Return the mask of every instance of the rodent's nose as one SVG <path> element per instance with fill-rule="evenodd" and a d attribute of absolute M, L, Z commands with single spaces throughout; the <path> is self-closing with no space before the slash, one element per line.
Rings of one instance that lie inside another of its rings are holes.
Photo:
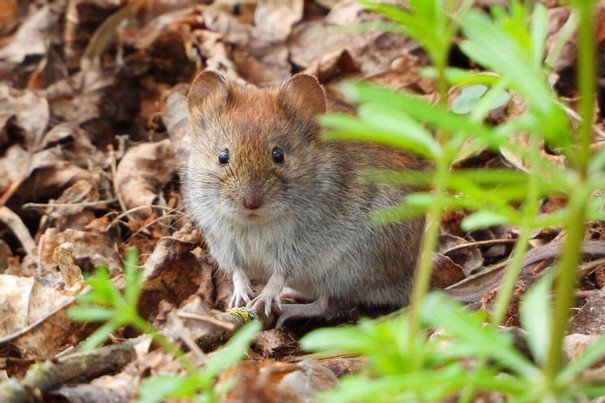
<path fill-rule="evenodd" d="M 244 195 L 243 200 L 243 204 L 246 209 L 254 210 L 259 208 L 262 204 L 262 195 L 258 192 L 249 192 Z"/>

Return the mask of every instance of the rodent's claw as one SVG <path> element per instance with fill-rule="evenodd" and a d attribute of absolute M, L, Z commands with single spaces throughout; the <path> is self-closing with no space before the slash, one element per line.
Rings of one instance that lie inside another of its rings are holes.
<path fill-rule="evenodd" d="M 282 312 L 281 303 L 278 295 L 272 295 L 262 292 L 261 294 L 248 303 L 246 306 L 257 313 L 264 312 L 265 316 L 269 316 L 273 310 L 277 314 Z"/>
<path fill-rule="evenodd" d="M 239 307 L 246 306 L 251 300 L 254 295 L 252 291 L 250 291 L 250 293 L 243 291 L 237 291 L 235 289 L 233 295 L 229 303 L 229 308 Z"/>

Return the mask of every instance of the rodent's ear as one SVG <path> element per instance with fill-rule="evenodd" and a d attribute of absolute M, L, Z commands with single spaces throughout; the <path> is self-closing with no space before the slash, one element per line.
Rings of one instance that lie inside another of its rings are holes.
<path fill-rule="evenodd" d="M 326 112 L 326 100 L 324 90 L 316 78 L 310 75 L 302 74 L 297 74 L 283 84 L 278 93 L 278 100 L 289 115 L 302 115 L 314 119 L 317 115 Z"/>
<path fill-rule="evenodd" d="M 231 96 L 231 86 L 224 76 L 215 71 L 207 70 L 198 75 L 194 80 L 190 87 L 187 98 L 188 102 L 188 106 L 190 113 L 202 110 L 205 112 L 211 112 L 220 110 L 228 103 Z"/>

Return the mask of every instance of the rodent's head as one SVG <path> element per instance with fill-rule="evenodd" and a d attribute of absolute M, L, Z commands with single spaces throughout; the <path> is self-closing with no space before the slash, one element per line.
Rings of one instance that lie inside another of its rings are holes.
<path fill-rule="evenodd" d="M 200 220 L 209 214 L 218 213 L 221 217 L 243 222 L 260 222 L 293 213 L 295 208 L 319 186 L 324 153 L 316 117 L 326 111 L 326 100 L 322 87 L 314 77 L 307 75 L 297 75 L 277 88 L 267 89 L 246 88 L 230 83 L 220 74 L 210 71 L 202 72 L 194 81 L 188 95 L 192 142 L 192 148 L 186 174 L 186 197 L 194 215 Z"/>

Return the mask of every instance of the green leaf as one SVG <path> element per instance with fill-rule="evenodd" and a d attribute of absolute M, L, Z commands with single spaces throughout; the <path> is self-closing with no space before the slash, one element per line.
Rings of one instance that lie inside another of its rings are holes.
<path fill-rule="evenodd" d="M 446 79 L 452 86 L 461 85 L 475 85 L 480 84 L 488 86 L 494 85 L 502 80 L 498 74 L 491 72 L 478 72 L 455 68 L 447 68 L 445 72 Z M 437 79 L 437 70 L 433 67 L 422 68 L 420 72 L 420 76 L 432 79 Z"/>
<path fill-rule="evenodd" d="M 369 103 L 361 106 L 358 113 L 361 119 L 379 129 L 388 132 L 397 137 L 401 147 L 425 156 L 432 159 L 439 158 L 441 154 L 441 150 L 439 145 L 434 139 L 431 133 L 400 110 L 383 103 Z"/>
<path fill-rule="evenodd" d="M 545 138 L 553 145 L 567 147 L 571 140 L 570 135 L 569 122 L 564 111 L 557 102 L 553 93 L 540 70 L 536 70 L 510 34 L 497 25 L 482 12 L 470 11 L 466 17 L 463 26 L 464 33 L 468 39 L 461 44 L 461 49 L 470 57 L 479 63 L 509 78 L 513 88 L 526 99 L 532 109 L 540 118 Z M 498 53 L 492 50 L 498 48 Z"/>
<path fill-rule="evenodd" d="M 409 134 L 404 137 L 398 136 L 375 126 L 358 118 L 340 114 L 327 114 L 320 117 L 320 122 L 330 130 L 325 135 L 326 140 L 355 140 L 373 142 L 395 147 L 406 149 L 414 152 L 429 159 L 435 158 L 430 150 L 416 141 L 408 141 Z"/>
<path fill-rule="evenodd" d="M 548 31 L 548 12 L 545 6 L 539 3 L 535 3 L 534 9 L 532 14 L 531 31 L 531 47 L 532 55 L 531 59 L 533 63 L 533 66 L 536 71 L 540 71 L 544 59 L 545 47 Z"/>
<path fill-rule="evenodd" d="M 454 113 L 462 115 L 468 114 L 475 109 L 488 90 L 487 86 L 480 84 L 467 87 L 463 89 L 458 97 L 454 101 L 451 108 Z M 490 110 L 496 109 L 506 104 L 510 99 L 510 94 L 504 91 L 500 90 L 491 95 L 487 108 L 488 112 Z"/>
<path fill-rule="evenodd" d="M 478 138 L 480 138 L 492 147 L 500 147 L 508 142 L 507 138 L 499 137 L 494 129 L 482 123 L 475 123 L 462 116 L 453 113 L 442 106 L 429 104 L 410 95 L 396 92 L 365 83 L 356 83 L 358 84 L 345 83 L 342 87 L 344 92 L 347 97 L 362 103 L 367 103 L 372 102 L 388 104 L 392 107 L 405 112 L 406 115 L 439 129 L 452 133 L 462 132 L 468 135 L 472 134 Z"/>
<path fill-rule="evenodd" d="M 499 225 L 502 225 L 510 222 L 509 218 L 503 215 L 496 212 L 490 211 L 479 211 L 469 215 L 462 220 L 461 227 L 466 231 L 472 231 L 477 229 L 486 228 Z"/>
<path fill-rule="evenodd" d="M 520 315 L 522 324 L 527 333 L 526 339 L 533 356 L 537 363 L 542 364 L 546 357 L 550 342 L 549 336 L 551 323 L 550 319 L 551 315 L 550 292 L 553 279 L 553 272 L 549 272 L 534 285 L 526 294 L 521 302 L 520 309 Z"/>
<path fill-rule="evenodd" d="M 249 346 L 256 337 L 261 328 L 260 322 L 256 321 L 252 321 L 240 329 L 229 341 L 225 346 L 213 354 L 206 363 L 203 372 L 209 376 L 216 376 L 223 370 L 239 362 L 243 358 L 244 358 Z"/>
<path fill-rule="evenodd" d="M 463 115 L 471 112 L 474 108 L 478 101 L 487 91 L 488 87 L 482 84 L 478 84 L 467 87 L 463 89 L 458 97 L 453 101 L 451 109 L 454 113 Z"/>
<path fill-rule="evenodd" d="M 457 338 L 457 343 L 466 344 L 477 358 L 492 358 L 502 365 L 519 374 L 530 378 L 538 376 L 539 370 L 517 351 L 513 345 L 512 338 L 507 334 L 501 332 L 495 328 L 483 325 L 481 318 L 464 310 L 458 303 L 438 293 L 428 295 L 422 306 L 422 319 L 431 326 L 444 328 L 450 334 Z"/>
<path fill-rule="evenodd" d="M 119 329 L 120 325 L 111 321 L 106 323 L 93 332 L 84 342 L 80 347 L 80 351 L 84 352 L 91 351 L 102 344 L 108 339 L 109 335 Z"/>
<path fill-rule="evenodd" d="M 194 397 L 200 389 L 202 389 L 201 385 L 197 384 L 195 377 L 174 375 L 155 375 L 144 380 L 141 385 L 139 391 L 139 398 L 136 400 L 140 403 L 157 403 L 162 402 L 169 397 Z"/>
<path fill-rule="evenodd" d="M 142 289 L 142 273 L 138 267 L 138 254 L 137 249 L 133 248 L 129 250 L 126 258 L 124 271 L 125 273 L 125 301 L 128 306 L 136 308 L 138 298 Z"/>
<path fill-rule="evenodd" d="M 77 306 L 68 310 L 68 317 L 76 321 L 86 322 L 90 322 L 107 321 L 113 319 L 116 315 L 115 311 L 107 308 L 92 306 Z"/>

